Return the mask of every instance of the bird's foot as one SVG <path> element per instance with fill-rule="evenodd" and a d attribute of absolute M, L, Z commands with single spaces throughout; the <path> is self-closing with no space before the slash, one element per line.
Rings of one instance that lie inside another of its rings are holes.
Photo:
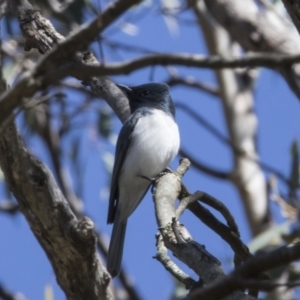
<path fill-rule="evenodd" d="M 152 177 L 150 177 L 143 175 L 139 175 L 138 177 L 145 179 L 151 182 L 152 183 L 153 183 L 161 177 L 168 173 L 172 173 L 174 171 L 170 168 L 168 167 L 165 169 L 156 176 L 151 178 Z"/>
<path fill-rule="evenodd" d="M 137 176 L 144 179 L 145 179 L 151 182 L 151 183 L 155 183 L 153 182 L 157 179 L 155 178 L 151 178 L 147 176 L 141 175 Z"/>
<path fill-rule="evenodd" d="M 173 173 L 173 170 L 169 167 L 168 167 L 165 169 L 156 176 L 155 180 L 156 180 L 168 173 Z"/>
<path fill-rule="evenodd" d="M 167 167 L 166 169 L 161 172 L 156 176 L 152 178 L 148 177 L 149 176 L 139 175 L 139 177 L 147 180 L 151 182 L 152 186 L 151 189 L 151 193 L 153 193 L 154 185 L 155 181 L 159 179 L 161 177 L 168 173 L 172 173 L 174 171 L 171 168 Z"/>

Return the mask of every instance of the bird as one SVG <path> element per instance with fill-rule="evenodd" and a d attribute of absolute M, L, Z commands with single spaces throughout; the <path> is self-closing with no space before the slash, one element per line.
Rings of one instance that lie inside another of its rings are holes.
<path fill-rule="evenodd" d="M 180 143 L 180 139 L 178 126 L 175 120 L 175 107 L 169 92 L 169 85 L 162 83 L 149 83 L 131 87 L 123 85 L 117 85 L 128 98 L 131 114 L 122 127 L 118 137 L 116 148 L 114 165 L 112 174 L 107 221 L 108 225 L 114 223 L 107 258 L 107 269 L 112 277 L 116 277 L 120 273 L 127 222 L 128 218 L 132 214 L 144 197 L 152 183 L 149 179 L 154 178 L 167 168 L 178 152 Z"/>

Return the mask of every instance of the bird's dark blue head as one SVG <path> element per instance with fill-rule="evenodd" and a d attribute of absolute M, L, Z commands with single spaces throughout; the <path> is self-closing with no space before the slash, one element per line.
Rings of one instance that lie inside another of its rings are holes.
<path fill-rule="evenodd" d="M 131 113 L 135 112 L 138 109 L 142 107 L 153 108 L 160 109 L 169 114 L 175 117 L 175 108 L 173 102 L 169 93 L 169 86 L 163 83 L 148 83 L 150 84 L 145 84 L 137 86 L 132 87 L 128 87 L 123 85 L 118 85 L 119 87 L 128 97 L 131 110 Z"/>

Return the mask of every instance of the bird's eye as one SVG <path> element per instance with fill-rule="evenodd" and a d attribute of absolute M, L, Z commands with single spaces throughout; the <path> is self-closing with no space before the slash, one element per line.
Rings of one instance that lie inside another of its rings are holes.
<path fill-rule="evenodd" d="M 142 93 L 143 96 L 145 96 L 149 95 L 150 92 L 148 90 L 144 90 Z"/>

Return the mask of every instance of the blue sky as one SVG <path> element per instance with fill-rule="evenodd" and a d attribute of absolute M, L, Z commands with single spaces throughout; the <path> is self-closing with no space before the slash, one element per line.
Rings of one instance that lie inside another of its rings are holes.
<path fill-rule="evenodd" d="M 259 120 L 258 139 L 258 148 L 262 161 L 280 170 L 288 177 L 290 165 L 290 148 L 293 140 L 299 140 L 300 118 L 299 100 L 293 95 L 280 75 L 270 70 L 261 69 L 255 88 L 255 108 Z M 0 214 L 0 282 L 12 290 L 23 293 L 27 299 L 36 300 L 43 299 L 44 287 L 49 284 L 54 288 L 54 300 L 61 300 L 65 298 L 57 285 L 54 273 L 43 251 L 35 239 L 22 215 L 18 214 L 13 217 Z M 154 236 L 157 231 L 151 195 L 148 194 L 130 219 L 127 231 L 123 264 L 130 277 L 144 299 L 152 299 L 163 300 L 168 298 L 174 286 L 170 276 L 160 264 L 152 258 L 156 253 Z M 96 112 L 91 110 L 83 120 L 86 126 L 74 131 L 63 143 L 64 149 L 68 152 L 72 140 L 78 136 L 81 141 L 81 162 L 85 165 L 83 177 L 83 197 L 87 213 L 91 216 L 97 227 L 109 238 L 111 227 L 106 224 L 107 196 L 104 192 L 108 182 L 107 174 L 101 157 L 106 153 L 114 154 L 114 148 L 111 143 L 93 135 L 96 125 Z M 178 35 L 173 38 L 164 20 L 157 11 L 153 10 L 137 22 L 137 35 L 131 36 L 119 30 L 117 26 L 109 28 L 103 35 L 117 41 L 140 46 L 162 52 L 172 52 L 207 53 L 199 30 L 189 25 L 180 25 Z M 213 167 L 230 170 L 232 162 L 230 150 L 182 111 L 177 110 L 177 121 L 180 129 L 182 146 L 187 151 Z M 183 180 L 190 191 L 202 190 L 223 201 L 233 214 L 240 229 L 243 241 L 247 243 L 252 240 L 238 193 L 231 183 L 215 179 L 198 172 L 191 168 Z M 225 123 L 220 100 L 201 92 L 180 87 L 170 90 L 175 103 L 185 103 L 226 135 Z M 185 212 L 181 220 L 197 241 L 202 244 L 223 263 L 226 270 L 230 270 L 233 256 L 229 247 L 214 233 L 193 217 L 189 212 Z M 112 78 L 119 83 L 137 85 L 150 81 L 151 68 L 147 68 L 125 76 L 119 76 Z M 178 68 L 181 74 L 194 77 L 200 81 L 215 84 L 214 75 L 212 71 L 190 68 Z M 31 150 L 51 168 L 51 163 L 47 157 L 47 152 L 43 144 L 36 138 L 26 141 Z M 160 67 L 156 67 L 153 76 L 154 81 L 163 81 L 168 78 L 166 71 Z M 68 95 L 67 101 L 74 103 L 80 102 L 82 95 L 73 92 Z M 116 60 L 117 55 L 105 47 L 105 56 L 107 61 Z M 118 60 L 130 59 L 138 55 L 121 51 Z M 117 134 L 121 126 L 121 122 L 114 118 L 114 132 Z M 273 203 L 272 208 L 275 213 L 277 222 L 283 222 L 276 207 Z M 66 155 L 64 165 L 74 173 L 70 161 Z M 183 18 L 193 19 L 193 14 L 185 12 Z M 0 201 L 6 198 L 1 185 Z M 179 157 L 171 164 L 173 168 L 177 168 Z M 193 272 L 183 266 L 184 270 L 193 276 Z M 98 106 L 106 106 L 104 102 L 99 102 Z M 98 47 L 94 47 L 97 54 Z M 127 16 L 135 12 L 129 12 Z"/>

